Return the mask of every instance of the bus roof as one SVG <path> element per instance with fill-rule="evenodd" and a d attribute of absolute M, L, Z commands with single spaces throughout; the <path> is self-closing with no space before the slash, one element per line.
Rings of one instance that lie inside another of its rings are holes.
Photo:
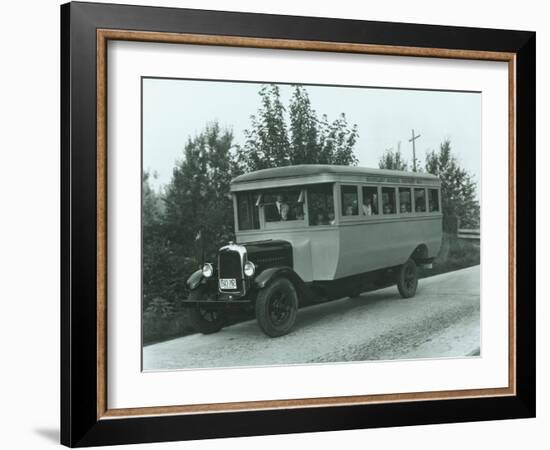
<path fill-rule="evenodd" d="M 296 165 L 265 169 L 247 173 L 234 178 L 231 183 L 231 191 L 239 191 L 266 188 L 330 182 L 395 183 L 440 185 L 440 181 L 437 176 L 427 173 L 368 168 L 363 167 L 315 164 L 309 165 Z"/>

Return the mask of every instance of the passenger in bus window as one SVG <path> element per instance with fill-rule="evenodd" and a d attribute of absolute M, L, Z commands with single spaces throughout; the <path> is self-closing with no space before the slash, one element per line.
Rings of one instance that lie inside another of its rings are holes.
<path fill-rule="evenodd" d="M 317 212 L 316 216 L 315 225 L 327 225 L 328 223 L 327 217 L 322 209 L 319 209 Z"/>
<path fill-rule="evenodd" d="M 370 216 L 374 214 L 373 209 L 372 199 L 370 198 L 364 198 L 363 207 L 363 214 L 367 216 Z"/>
<path fill-rule="evenodd" d="M 396 196 L 394 188 L 382 188 L 383 211 L 384 214 L 395 214 L 396 210 Z"/>
<path fill-rule="evenodd" d="M 378 204 L 377 195 L 377 187 L 363 187 L 363 201 L 362 210 L 364 215 L 368 216 L 373 215 L 377 215 L 378 213 L 377 202 Z"/>
<path fill-rule="evenodd" d="M 289 220 L 289 206 L 284 196 L 278 193 L 275 197 L 275 202 L 266 204 L 265 214 L 266 220 L 268 222 L 275 222 L 283 220 Z"/>
<path fill-rule="evenodd" d="M 294 216 L 296 220 L 304 220 L 303 204 L 296 204 L 294 208 Z"/>
<path fill-rule="evenodd" d="M 333 212 L 331 210 L 328 214 L 328 224 L 330 225 L 334 225 L 335 223 L 335 216 Z"/>
<path fill-rule="evenodd" d="M 309 187 L 307 191 L 308 199 L 308 208 L 309 224 L 313 226 L 320 225 L 329 225 L 331 214 L 334 219 L 334 209 L 333 186 L 332 184 L 322 184 Z"/>
<path fill-rule="evenodd" d="M 428 202 L 429 200 L 429 211 L 431 212 L 435 212 L 439 211 L 439 204 L 438 191 L 435 189 L 429 189 Z"/>
<path fill-rule="evenodd" d="M 290 208 L 288 204 L 286 203 L 282 203 L 280 206 L 280 213 L 281 219 L 282 221 L 286 221 L 290 219 L 289 212 L 290 214 Z"/>
<path fill-rule="evenodd" d="M 422 188 L 416 188 L 415 191 L 415 211 L 418 212 L 424 212 L 426 211 L 425 198 L 425 190 Z"/>
<path fill-rule="evenodd" d="M 398 191 L 399 191 L 399 202 L 400 206 L 399 209 L 400 213 L 410 213 L 412 209 L 411 206 L 411 190 L 410 188 L 400 187 Z"/>
<path fill-rule="evenodd" d="M 342 206 L 342 214 L 345 216 L 349 216 L 358 215 L 358 195 L 357 186 L 342 186 L 341 190 L 342 194 L 341 198 Z"/>

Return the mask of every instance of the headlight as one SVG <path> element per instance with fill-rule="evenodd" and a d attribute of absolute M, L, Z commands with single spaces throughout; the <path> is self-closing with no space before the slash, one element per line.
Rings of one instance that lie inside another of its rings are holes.
<path fill-rule="evenodd" d="M 247 261 L 244 266 L 244 274 L 248 277 L 252 277 L 254 274 L 256 269 L 254 263 L 250 262 L 252 261 Z"/>
<path fill-rule="evenodd" d="M 213 266 L 209 263 L 204 263 L 201 269 L 203 276 L 207 278 L 210 278 L 213 274 Z"/>

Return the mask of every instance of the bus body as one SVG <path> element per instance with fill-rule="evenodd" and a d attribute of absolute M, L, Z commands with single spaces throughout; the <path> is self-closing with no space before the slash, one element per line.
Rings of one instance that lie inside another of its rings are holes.
<path fill-rule="evenodd" d="M 402 297 L 412 297 L 417 289 L 417 265 L 430 265 L 441 247 L 442 224 L 440 180 L 431 174 L 331 165 L 298 165 L 256 171 L 236 177 L 231 184 L 234 212 L 236 241 L 221 247 L 217 262 L 208 264 L 189 278 L 192 294 L 186 303 L 193 308 L 197 330 L 205 332 L 222 328 L 223 307 L 249 304 L 255 308 L 260 328 L 270 336 L 279 336 L 290 331 L 299 305 L 312 301 L 350 296 L 396 282 Z M 216 317 L 216 326 L 204 326 L 205 311 Z M 287 300 L 278 301 L 278 296 Z"/>

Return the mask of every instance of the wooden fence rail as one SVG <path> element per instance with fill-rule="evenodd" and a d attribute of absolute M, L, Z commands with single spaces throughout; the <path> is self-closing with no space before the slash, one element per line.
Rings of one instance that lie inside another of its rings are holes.
<path fill-rule="evenodd" d="M 458 231 L 457 236 L 460 239 L 464 239 L 480 241 L 480 230 L 478 229 L 460 229 L 459 227 Z"/>

